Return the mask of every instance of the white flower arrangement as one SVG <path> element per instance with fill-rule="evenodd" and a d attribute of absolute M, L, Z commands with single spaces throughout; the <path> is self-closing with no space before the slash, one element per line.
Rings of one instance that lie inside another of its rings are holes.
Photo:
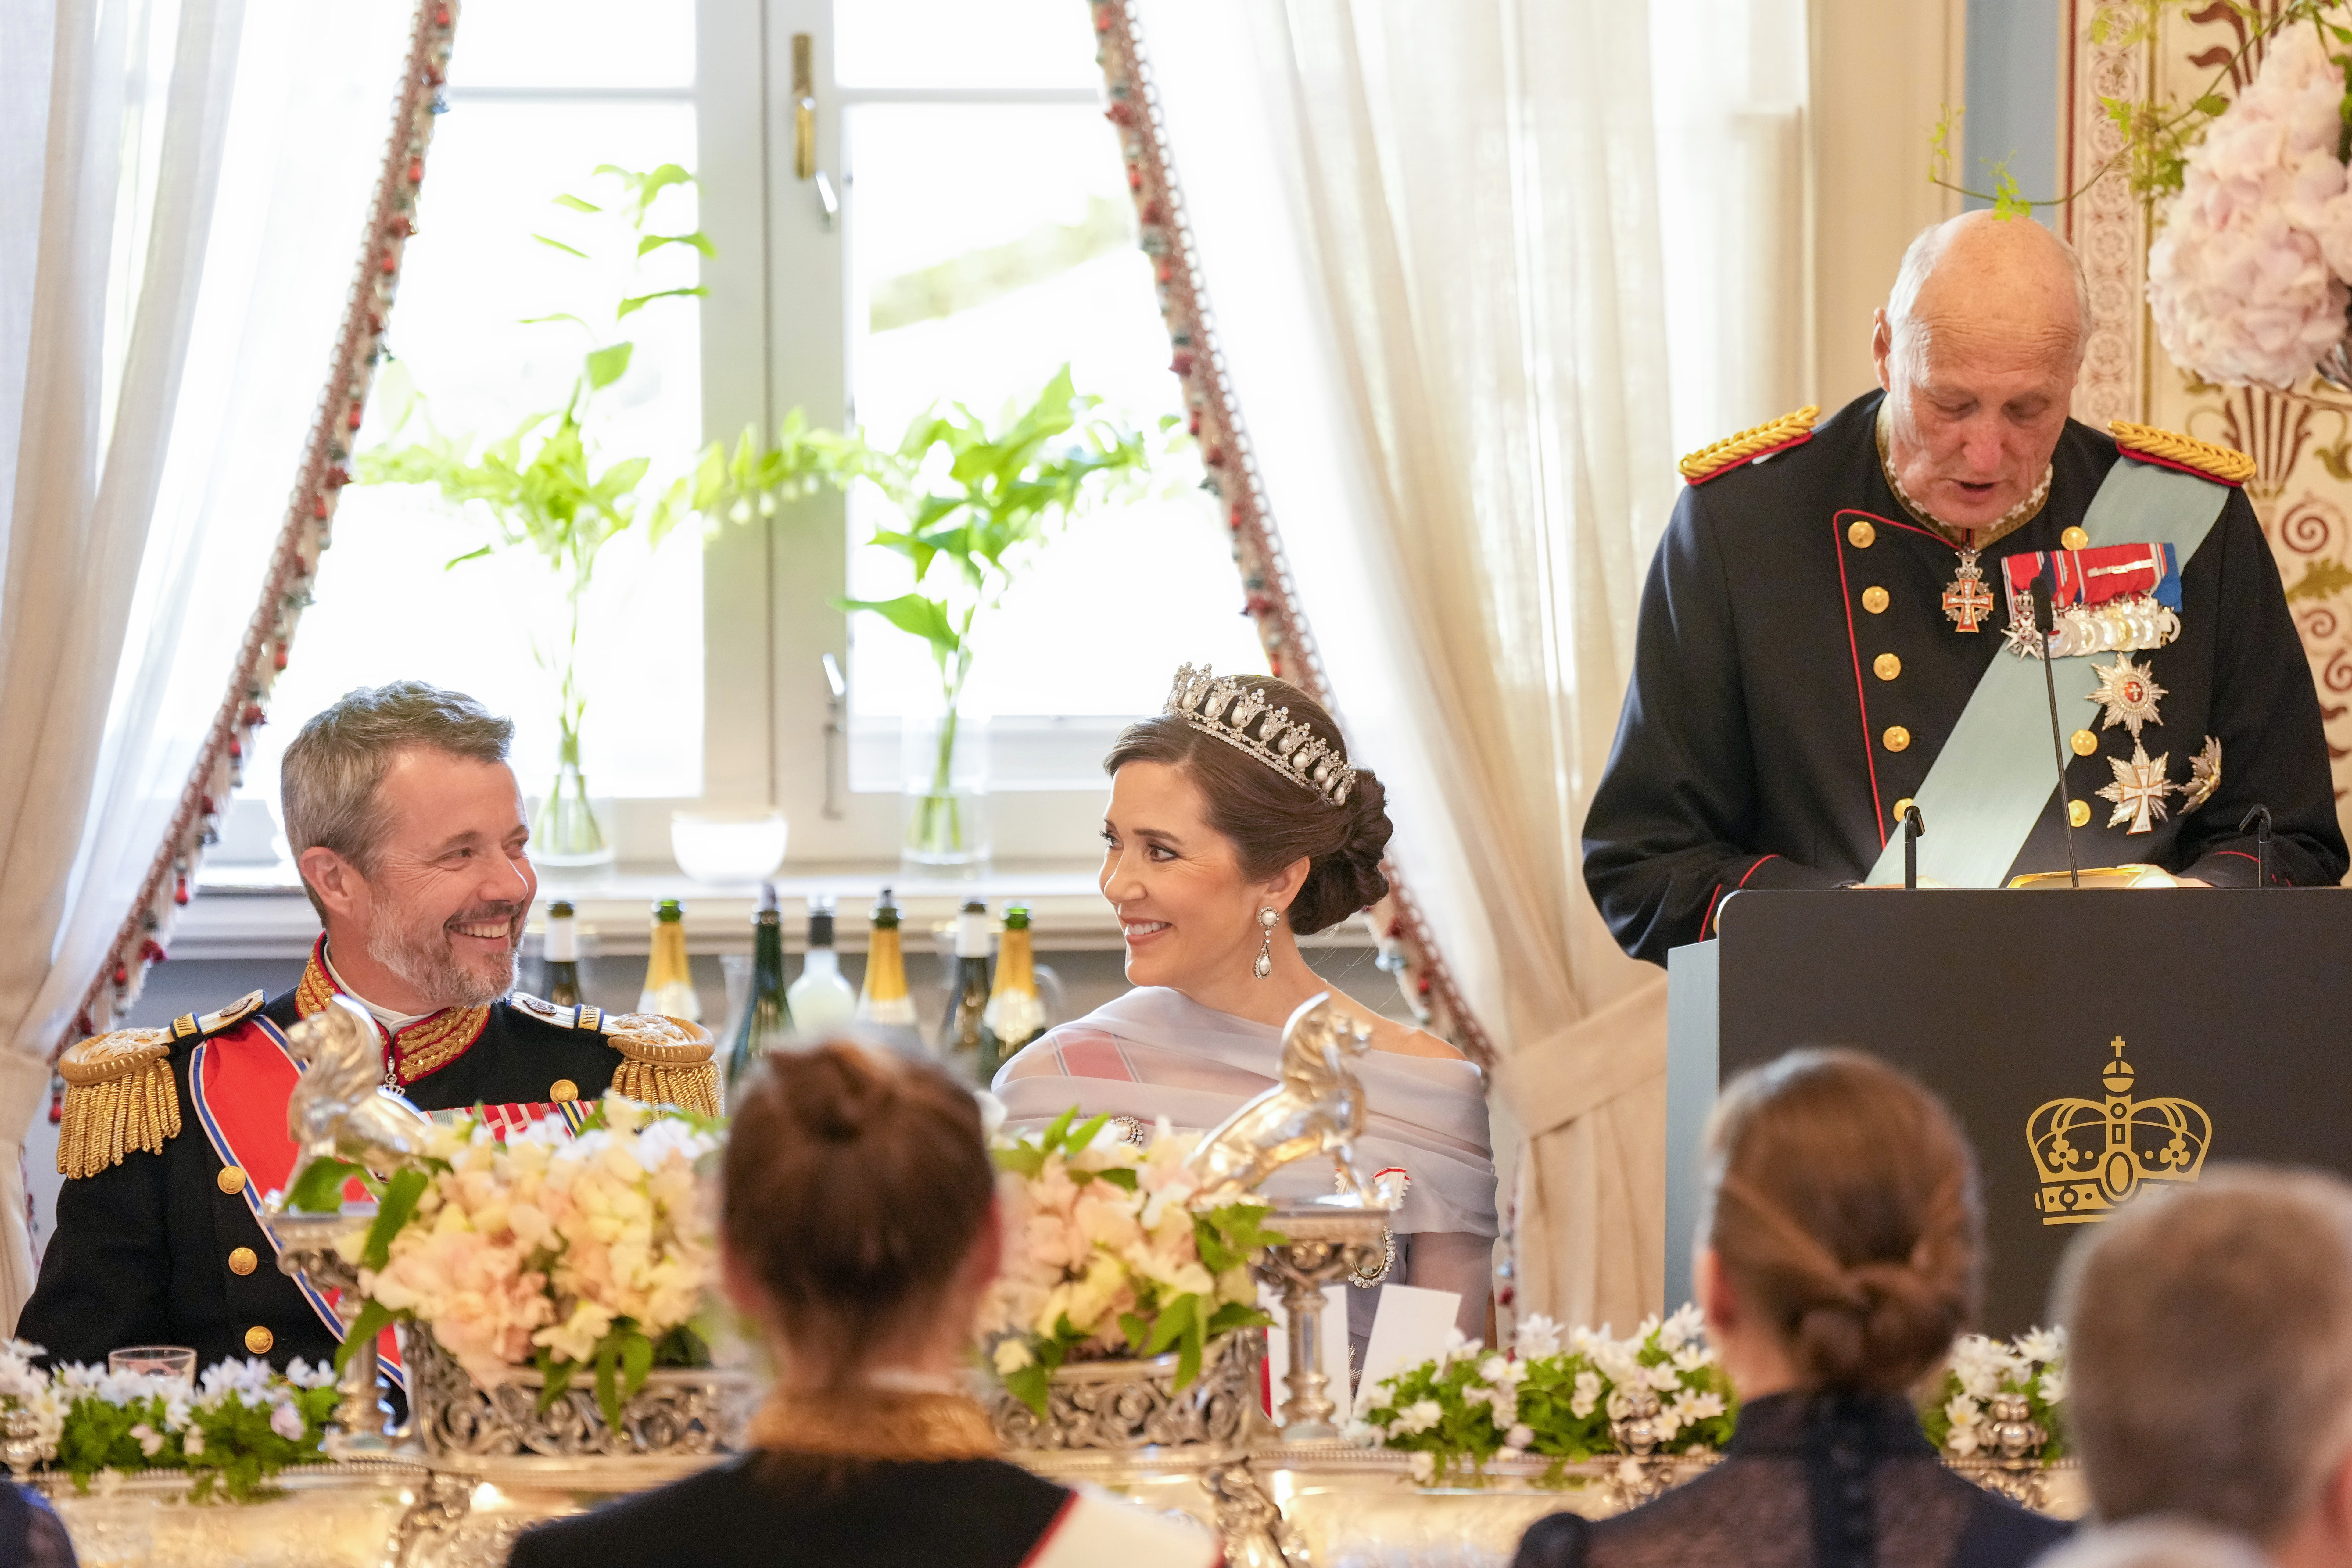
<path fill-rule="evenodd" d="M 1068 1361 L 1178 1354 L 1177 1388 L 1196 1378 L 1207 1343 L 1222 1333 L 1270 1322 L 1259 1307 L 1249 1258 L 1256 1248 L 1282 1239 L 1261 1227 L 1270 1207 L 1244 1201 L 1195 1211 L 1198 1181 L 1184 1164 L 1198 1138 L 1172 1133 L 1163 1119 L 1147 1146 L 1098 1139 L 1108 1116 L 1076 1124 L 1075 1109 L 1033 1137 L 994 1140 L 1006 1242 L 1003 1268 L 982 1312 L 980 1332 L 984 1357 L 1005 1388 L 1044 1416 L 1050 1374 Z"/>
<path fill-rule="evenodd" d="M 478 1117 L 437 1126 L 425 1153 L 384 1183 L 374 1223 L 341 1239 L 337 1249 L 358 1267 L 362 1308 L 345 1341 L 344 1356 L 394 1321 L 418 1322 L 485 1388 L 511 1380 L 520 1369 L 535 1367 L 542 1378 L 542 1407 L 562 1396 L 576 1374 L 593 1371 L 601 1412 L 617 1430 L 623 1407 L 656 1364 L 704 1364 L 709 1352 L 691 1326 L 717 1277 L 715 1217 L 699 1166 L 721 1144 L 717 1122 L 609 1094 L 574 1138 L 548 1123 L 509 1133 L 502 1144 Z"/>
<path fill-rule="evenodd" d="M 1974 1333 L 1956 1341 L 1931 1406 L 1923 1412 L 1923 1426 L 1930 1440 L 1953 1458 L 2001 1455 L 1998 1428 L 2004 1421 L 2037 1429 L 2040 1442 L 2028 1444 L 2022 1457 L 2046 1461 L 2064 1456 L 2063 1410 L 2067 1392 L 2063 1330 L 2035 1328 L 2005 1343 Z M 2010 1405 L 2007 1413 L 1995 1411 L 1996 1400 Z"/>
<path fill-rule="evenodd" d="M 1547 1479 L 1556 1482 L 1569 1464 L 1620 1452 L 1612 1425 L 1635 1413 L 1639 1395 L 1654 1396 L 1657 1408 L 1645 1418 L 1662 1450 L 1708 1453 L 1728 1440 L 1735 1417 L 1735 1398 L 1694 1305 L 1665 1319 L 1646 1319 L 1628 1339 L 1612 1338 L 1607 1328 L 1564 1333 L 1554 1320 L 1534 1315 L 1520 1321 L 1509 1353 L 1494 1353 L 1456 1333 L 1440 1356 L 1381 1382 L 1381 1399 L 1347 1429 L 1351 1443 L 1408 1451 L 1415 1478 L 1422 1481 L 1478 1479 L 1487 1462 L 1536 1455 L 1551 1460 Z"/>
<path fill-rule="evenodd" d="M 2262 69 L 2240 98 L 2206 127 L 2202 140 L 2186 152 L 2180 189 L 2165 205 L 2148 258 L 2148 296 L 2159 340 L 2175 362 L 2210 382 L 2293 388 L 2347 333 L 2347 279 L 2352 279 L 2352 193 L 2342 152 L 2347 98 L 2345 55 L 2352 50 L 2352 34 L 2299 8 L 2271 33 Z"/>
<path fill-rule="evenodd" d="M 96 1476 L 102 1487 L 128 1473 L 152 1469 L 184 1470 L 192 1476 L 191 1496 L 201 1501 L 217 1493 L 243 1501 L 259 1491 L 268 1478 L 290 1464 L 321 1462 L 324 1427 L 337 1402 L 334 1369 L 295 1359 L 283 1375 L 260 1358 L 223 1362 L 206 1369 L 194 1388 L 173 1377 L 70 1364 L 46 1375 L 31 1364 L 42 1349 L 13 1339 L 0 1343 L 0 1411 L 31 1413 L 33 1443 L 86 1491 Z"/>

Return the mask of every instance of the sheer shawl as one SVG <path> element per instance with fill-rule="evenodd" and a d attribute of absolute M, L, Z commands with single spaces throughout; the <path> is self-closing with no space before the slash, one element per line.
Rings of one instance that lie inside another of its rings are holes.
<path fill-rule="evenodd" d="M 1148 1123 L 1163 1116 L 1179 1130 L 1206 1130 L 1275 1082 L 1281 1030 L 1213 1010 L 1166 988 L 1139 988 L 1035 1040 L 999 1070 L 992 1089 L 1008 1109 L 1007 1132 L 1036 1131 L 1075 1104 L 1083 1114 L 1129 1114 Z M 1412 1178 L 1393 1228 L 1401 1235 L 1444 1231 L 1493 1238 L 1498 1229 L 1483 1072 L 1466 1061 L 1371 1052 L 1358 1061 L 1370 1110 L 1357 1155 L 1367 1173 L 1399 1166 Z M 1303 1197 L 1330 1191 L 1328 1173 L 1304 1161 L 1266 1183 L 1267 1197 Z"/>
<path fill-rule="evenodd" d="M 1901 1396 L 1845 1397 L 1794 1393 L 1764 1397 L 1744 1406 L 1722 1463 L 1643 1507 L 1598 1522 L 1562 1513 L 1538 1521 L 1523 1537 L 1513 1568 L 1682 1568 L 1685 1564 L 1734 1563 L 1759 1568 L 2023 1568 L 2069 1532 L 2066 1524 L 2023 1510 L 1944 1468 Z"/>

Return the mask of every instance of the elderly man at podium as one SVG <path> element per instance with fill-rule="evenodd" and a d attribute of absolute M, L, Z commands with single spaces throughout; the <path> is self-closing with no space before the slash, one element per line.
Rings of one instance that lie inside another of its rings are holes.
<path fill-rule="evenodd" d="M 2270 549 L 2242 487 L 2255 465 L 2241 453 L 2122 421 L 2102 434 L 2067 415 L 2090 325 L 2087 291 L 2073 252 L 2039 225 L 1973 213 L 1926 230 L 1907 251 L 1872 344 L 1881 386 L 1816 425 L 1811 408 L 1710 445 L 1680 465 L 1688 483 L 1649 572 L 1620 732 L 1584 828 L 1586 881 L 1611 929 L 1632 955 L 1661 964 L 1671 947 L 1712 936 L 1723 899 L 1738 889 L 1824 889 L 1900 881 L 1904 814 L 1915 802 L 1927 830 L 1916 845 L 1923 881 L 1986 888 L 2069 866 L 2068 832 L 2081 865 L 2159 867 L 2167 883 L 2252 886 L 2258 873 L 2252 807 L 2269 809 L 2274 883 L 2334 884 L 2347 869 L 2316 694 Z M 2059 716 L 2056 758 L 2045 683 L 2043 615 Z"/>

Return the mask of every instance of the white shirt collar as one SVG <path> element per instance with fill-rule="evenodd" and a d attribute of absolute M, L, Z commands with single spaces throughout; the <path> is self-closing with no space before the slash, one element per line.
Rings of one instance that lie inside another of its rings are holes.
<path fill-rule="evenodd" d="M 357 992 L 345 982 L 333 964 L 331 950 L 322 947 L 322 958 L 330 977 L 339 991 L 362 1005 L 388 1033 L 395 1035 L 408 1026 L 432 1015 L 428 1013 L 402 1014 L 374 1003 Z"/>

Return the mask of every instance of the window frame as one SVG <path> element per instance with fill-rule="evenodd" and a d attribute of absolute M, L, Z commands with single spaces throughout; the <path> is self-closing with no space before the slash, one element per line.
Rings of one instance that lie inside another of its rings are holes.
<path fill-rule="evenodd" d="M 845 110 L 875 104 L 1099 106 L 1099 88 L 842 88 L 834 79 L 832 0 L 698 0 L 698 174 L 703 227 L 718 253 L 703 264 L 702 361 L 705 436 L 731 444 L 748 423 L 769 432 L 794 407 L 815 423 L 844 427 L 853 420 L 854 299 L 849 262 L 857 196 L 844 142 Z M 896 861 L 901 831 L 898 793 L 852 789 L 851 747 L 881 745 L 881 737 L 847 734 L 847 704 L 835 706 L 822 662 L 828 653 L 848 678 L 848 618 L 829 601 L 847 580 L 848 525 L 843 498 L 829 490 L 798 502 L 766 526 L 723 526 L 705 541 L 705 804 L 714 810 L 772 804 L 790 820 L 795 862 L 870 863 Z M 996 862 L 1066 867 L 1092 862 L 1103 789 L 997 788 L 990 806 Z M 828 223 L 815 183 L 793 174 L 793 35 L 811 34 L 818 169 L 836 191 L 841 215 Z M 991 737 L 998 754 L 1055 759 L 1063 778 L 1076 737 L 1107 741 L 1125 719 L 1081 719 L 1058 727 L 1013 720 Z M 628 801 L 619 810 L 624 859 L 644 836 L 682 802 Z M 789 300 L 835 301 L 830 312 L 787 309 Z M 746 341 L 764 347 L 757 357 L 740 351 Z"/>

